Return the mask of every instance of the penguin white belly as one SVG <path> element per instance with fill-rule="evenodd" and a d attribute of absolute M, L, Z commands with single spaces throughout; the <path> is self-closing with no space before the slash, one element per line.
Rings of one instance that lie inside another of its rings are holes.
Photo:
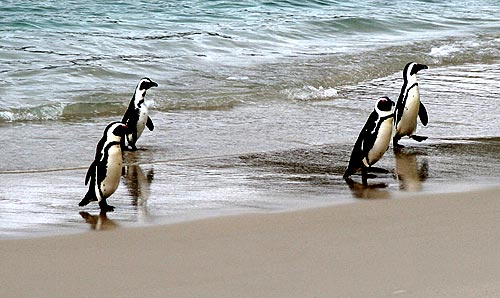
<path fill-rule="evenodd" d="M 137 138 L 139 138 L 142 134 L 145 128 L 147 122 L 148 116 L 148 111 L 146 106 L 143 106 L 140 110 L 139 114 L 139 118 L 137 124 Z"/>
<path fill-rule="evenodd" d="M 118 187 L 122 171 L 122 167 L 123 163 L 122 154 L 120 147 L 120 145 L 115 145 L 110 147 L 108 151 L 109 154 L 107 162 L 107 167 L 106 176 L 102 182 L 101 181 L 100 189 L 104 197 L 103 199 L 108 197 L 115 192 Z"/>
<path fill-rule="evenodd" d="M 420 103 L 420 96 L 419 92 L 418 87 L 412 89 L 408 95 L 407 101 L 403 112 L 402 117 L 397 126 L 396 130 L 396 134 L 400 136 L 413 135 L 416 130 L 417 124 L 417 119 L 419 111 Z"/>
<path fill-rule="evenodd" d="M 368 153 L 368 160 L 370 166 L 377 162 L 384 154 L 387 150 L 389 146 L 392 134 L 393 124 L 393 117 L 385 120 L 381 125 L 378 132 L 377 137 L 371 149 Z"/>

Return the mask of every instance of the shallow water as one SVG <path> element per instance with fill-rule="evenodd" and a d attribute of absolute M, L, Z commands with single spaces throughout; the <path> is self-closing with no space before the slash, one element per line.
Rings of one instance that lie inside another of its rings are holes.
<path fill-rule="evenodd" d="M 402 1 L 381 6 L 371 1 L 343 4 L 328 1 L 240 2 L 233 4 L 222 1 L 186 1 L 157 5 L 124 1 L 119 4 L 61 1 L 39 1 L 36 5 L 5 1 L 0 6 L 0 135 L 4 141 L 0 158 L 0 238 L 77 232 L 91 229 L 157 224 L 215 215 L 248 212 L 280 211 L 326 204 L 351 202 L 368 198 L 392 198 L 405 191 L 431 192 L 457 190 L 499 183 L 500 95 L 500 8 L 497 2 L 446 2 Z M 427 64 L 430 68 L 419 73 L 421 97 L 429 113 L 429 127 L 418 127 L 418 134 L 431 137 L 423 143 L 404 141 L 407 148 L 396 155 L 391 149 L 377 165 L 390 171 L 370 180 L 370 187 L 361 187 L 358 175 L 348 185 L 342 178 L 353 145 L 377 98 L 385 95 L 397 100 L 402 81 L 402 68 L 411 60 Z M 125 154 L 127 171 L 117 192 L 108 200 L 117 210 L 99 218 L 97 204 L 80 209 L 77 204 L 85 193 L 84 176 L 105 125 L 122 117 L 137 82 L 142 76 L 148 76 L 160 85 L 148 92 L 146 99 L 156 128 L 153 132 L 146 131 L 138 143 L 141 151 Z"/>
<path fill-rule="evenodd" d="M 389 171 L 369 179 L 369 186 L 362 186 L 360 176 L 354 175 L 347 184 L 342 178 L 350 153 L 351 146 L 330 144 L 318 146 L 308 146 L 287 150 L 231 155 L 226 156 L 145 162 L 138 162 L 144 153 L 154 149 L 126 154 L 126 173 L 118 190 L 108 201 L 117 208 L 114 213 L 100 214 L 96 203 L 79 209 L 76 205 L 86 191 L 83 182 L 86 169 L 73 169 L 31 173 L 2 174 L 2 183 L 9 186 L 0 190 L 2 238 L 79 232 L 91 229 L 105 229 L 169 223 L 211 216 L 253 212 L 273 212 L 331 204 L 355 202 L 359 199 L 385 199 L 396 197 L 398 192 L 419 192 L 462 191 L 499 184 L 500 178 L 499 161 L 500 138 L 478 138 L 474 139 L 434 139 L 424 144 L 405 148 L 401 152 L 393 153 L 391 149 L 377 165 Z"/>

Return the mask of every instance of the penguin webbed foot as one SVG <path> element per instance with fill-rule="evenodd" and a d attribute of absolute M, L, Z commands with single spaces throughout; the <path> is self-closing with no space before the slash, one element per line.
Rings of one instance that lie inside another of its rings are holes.
<path fill-rule="evenodd" d="M 428 137 L 426 136 L 410 135 L 412 136 L 408 136 L 412 139 L 418 142 L 420 142 L 424 141 L 428 139 Z"/>
<path fill-rule="evenodd" d="M 361 174 L 362 176 L 362 183 L 364 186 L 368 186 L 368 179 L 374 179 L 378 176 L 372 173 L 385 174 L 391 173 L 389 172 L 391 171 L 382 168 L 376 167 L 369 167 L 363 169 Z"/>
<path fill-rule="evenodd" d="M 362 182 L 363 186 L 368 186 L 368 179 L 372 179 L 377 178 L 377 175 L 373 174 L 374 173 L 382 174 L 386 174 L 390 173 L 390 171 L 386 169 L 377 167 L 364 167 L 357 170 L 353 170 L 349 168 L 346 171 L 343 176 L 343 178 L 348 185 L 351 186 L 355 183 L 351 176 L 360 170 L 361 170 L 361 174 Z"/>
<path fill-rule="evenodd" d="M 386 169 L 377 167 L 369 167 L 368 169 L 367 167 L 367 172 L 376 173 L 386 174 L 390 173 L 390 171 Z M 371 176 L 375 176 L 375 177 L 377 176 L 373 175 Z M 368 175 L 370 175 L 369 173 Z"/>
<path fill-rule="evenodd" d="M 129 151 L 134 152 L 132 151 L 136 151 L 139 149 L 134 145 L 130 145 L 122 147 L 122 151 Z"/>
<path fill-rule="evenodd" d="M 362 172 L 361 175 L 362 179 L 362 183 L 357 182 L 352 179 L 350 175 L 349 176 L 345 176 L 343 177 L 347 185 L 352 189 L 357 189 L 361 186 L 364 188 L 383 188 L 387 187 L 387 184 L 383 183 L 372 184 L 368 184 L 368 179 L 378 178 L 377 177 L 377 176 L 373 174 L 370 174 L 365 172 L 364 175 Z"/>
<path fill-rule="evenodd" d="M 99 206 L 101 210 L 101 212 L 113 212 L 115 207 L 107 204 L 108 203 L 104 200 L 103 200 L 99 202 Z"/>

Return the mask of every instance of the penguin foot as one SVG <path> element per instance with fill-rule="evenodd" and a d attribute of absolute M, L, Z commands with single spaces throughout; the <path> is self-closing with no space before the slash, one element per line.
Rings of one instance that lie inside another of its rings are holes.
<path fill-rule="evenodd" d="M 122 148 L 122 151 L 133 151 L 131 152 L 136 151 L 139 149 L 135 146 L 126 146 Z"/>
<path fill-rule="evenodd" d="M 106 204 L 108 203 L 104 200 L 103 200 L 99 202 L 99 206 L 101 210 L 101 212 L 110 212 L 114 211 L 114 208 L 116 207 Z"/>
<path fill-rule="evenodd" d="M 362 183 L 357 182 L 352 179 L 348 177 L 344 179 L 346 183 L 352 191 L 356 192 L 369 190 L 376 189 L 387 188 L 389 184 L 384 183 L 380 183 L 370 184 L 366 181 Z M 359 198 L 365 198 L 364 194 Z"/>
<path fill-rule="evenodd" d="M 412 136 L 408 136 L 412 139 L 418 142 L 420 142 L 424 141 L 428 139 L 429 138 L 425 136 L 411 135 Z"/>
<path fill-rule="evenodd" d="M 390 173 L 390 171 L 386 169 L 377 167 L 369 167 L 368 169 L 367 167 L 367 172 L 376 173 L 381 173 L 386 174 Z"/>

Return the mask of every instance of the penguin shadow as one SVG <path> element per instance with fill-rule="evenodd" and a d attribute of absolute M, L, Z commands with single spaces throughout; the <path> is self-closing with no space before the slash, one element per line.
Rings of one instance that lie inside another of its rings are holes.
<path fill-rule="evenodd" d="M 420 154 L 414 150 L 403 148 L 399 148 L 396 150 L 394 150 L 394 154 L 396 163 L 395 174 L 395 179 L 399 181 L 400 190 L 414 192 L 422 190 L 422 186 L 423 182 L 427 179 L 428 175 L 429 167 L 427 159 L 423 159 L 420 165 L 416 156 Z"/>
<path fill-rule="evenodd" d="M 144 172 L 140 165 L 136 162 L 138 162 L 137 150 L 133 152 L 128 152 L 127 157 L 127 163 L 122 169 L 122 175 L 123 181 L 132 199 L 132 205 L 137 207 L 138 206 L 145 206 L 150 195 L 150 186 L 154 178 L 154 169 L 150 168 L 147 172 Z"/>
<path fill-rule="evenodd" d="M 119 227 L 119 226 L 115 221 L 108 218 L 106 213 L 105 211 L 101 211 L 98 215 L 91 215 L 91 214 L 87 212 L 83 211 L 79 212 L 80 216 L 86 221 L 86 223 L 90 224 L 92 230 L 97 230 L 102 231 L 107 230 L 111 230 Z"/>
<path fill-rule="evenodd" d="M 375 176 L 371 174 L 366 174 L 368 175 L 363 178 L 363 182 L 358 182 L 349 177 L 345 178 L 344 179 L 346 183 L 349 187 L 354 197 L 358 199 L 386 199 L 390 198 L 390 192 L 386 188 L 389 186 L 385 183 L 373 183 L 369 184 L 365 179 L 370 178 L 374 178 Z"/>

